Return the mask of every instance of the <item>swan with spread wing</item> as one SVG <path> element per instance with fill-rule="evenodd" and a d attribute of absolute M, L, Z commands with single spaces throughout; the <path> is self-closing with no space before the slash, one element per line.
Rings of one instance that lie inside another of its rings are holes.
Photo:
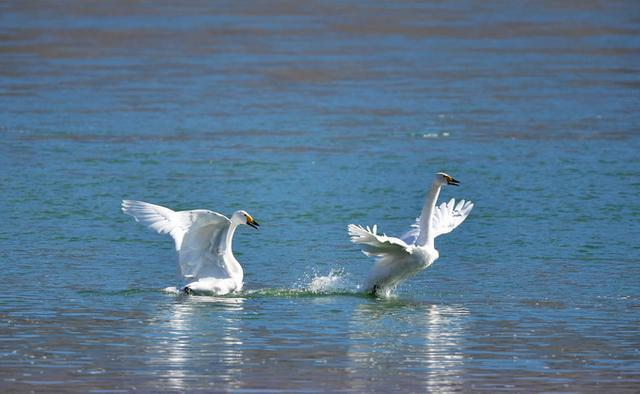
<path fill-rule="evenodd" d="M 241 291 L 243 284 L 243 269 L 232 253 L 232 239 L 237 226 L 245 224 L 257 229 L 259 225 L 250 214 L 243 210 L 237 211 L 229 218 L 221 214 L 208 210 L 174 211 L 168 208 L 140 201 L 122 200 L 122 212 L 131 216 L 138 222 L 161 234 L 168 234 L 173 238 L 179 261 L 179 273 L 182 279 L 188 283 L 181 289 L 188 294 L 199 293 L 222 295 L 235 291 Z"/>
<path fill-rule="evenodd" d="M 442 187 L 446 185 L 457 186 L 461 183 L 446 173 L 437 173 L 428 194 L 420 216 L 406 233 L 399 238 L 378 234 L 376 224 L 371 228 L 352 224 L 348 224 L 348 231 L 352 242 L 360 245 L 364 255 L 376 257 L 376 262 L 365 283 L 365 291 L 377 295 L 386 295 L 402 281 L 414 275 L 418 272 L 428 267 L 439 257 L 439 253 L 434 246 L 434 240 L 437 236 L 451 232 L 465 220 L 475 205 L 469 201 L 461 200 L 457 202 L 453 199 L 436 207 L 436 203 Z"/>

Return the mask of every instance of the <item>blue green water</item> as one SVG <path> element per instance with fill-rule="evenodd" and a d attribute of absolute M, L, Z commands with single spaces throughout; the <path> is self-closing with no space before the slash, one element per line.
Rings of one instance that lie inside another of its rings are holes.
<path fill-rule="evenodd" d="M 63 3 L 0 3 L 0 383 L 2 391 L 194 391 L 489 391 L 636 391 L 640 382 L 640 94 L 640 8 L 636 2 L 505 5 L 485 2 L 415 3 L 193 3 L 168 7 L 141 2 L 67 2 Z M 228 297 L 175 296 L 161 290 L 175 284 L 176 258 L 170 238 L 151 233 L 118 210 L 122 198 L 140 199 L 178 209 L 207 208 L 226 214 L 245 208 L 262 224 L 260 231 L 242 227 L 236 234 L 234 250 L 245 271 L 245 291 Z M 466 198 L 477 205 L 460 228 L 437 239 L 440 260 L 399 287 L 392 299 L 371 299 L 357 290 L 373 263 L 348 241 L 346 224 L 378 225 L 386 234 L 401 234 L 419 212 L 434 172 L 445 171 L 463 182 L 461 188 L 444 188 L 441 199 Z"/>

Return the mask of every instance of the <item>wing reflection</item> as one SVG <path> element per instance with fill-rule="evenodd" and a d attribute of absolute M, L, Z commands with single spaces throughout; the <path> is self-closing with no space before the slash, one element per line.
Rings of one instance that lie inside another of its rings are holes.
<path fill-rule="evenodd" d="M 366 381 L 354 381 L 352 388 L 358 391 L 368 391 L 385 388 L 384 376 L 389 376 L 389 370 L 395 370 L 400 375 L 416 376 L 415 370 L 427 371 L 418 375 L 425 378 L 406 383 L 408 389 L 422 391 L 463 390 L 462 378 L 464 366 L 463 341 L 468 312 L 466 308 L 458 306 L 418 303 L 393 300 L 360 304 L 355 310 L 350 322 L 350 347 L 348 353 L 355 375 L 362 375 L 363 370 L 368 370 L 371 375 Z"/>

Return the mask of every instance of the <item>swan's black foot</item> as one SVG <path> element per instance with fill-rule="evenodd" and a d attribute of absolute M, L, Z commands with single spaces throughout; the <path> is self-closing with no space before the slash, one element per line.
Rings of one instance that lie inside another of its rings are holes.
<path fill-rule="evenodd" d="M 193 294 L 193 290 L 190 287 L 186 286 L 183 288 L 183 292 L 188 295 L 192 295 Z"/>
<path fill-rule="evenodd" d="M 378 294 L 378 290 L 381 288 L 376 284 L 375 283 L 369 291 L 369 295 L 373 296 L 377 296 Z"/>

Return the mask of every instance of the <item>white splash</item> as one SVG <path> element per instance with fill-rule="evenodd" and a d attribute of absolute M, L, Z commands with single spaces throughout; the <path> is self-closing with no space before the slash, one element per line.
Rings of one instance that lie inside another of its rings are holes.
<path fill-rule="evenodd" d="M 344 269 L 341 268 L 337 269 L 333 269 L 326 275 L 319 275 L 317 272 L 313 273 L 313 277 L 306 275 L 306 280 L 307 284 L 303 284 L 302 287 L 309 291 L 316 293 L 321 293 L 341 291 L 352 291 L 357 290 L 357 286 L 350 283 L 348 274 Z"/>
<path fill-rule="evenodd" d="M 171 287 L 167 287 L 163 289 L 163 292 L 167 293 L 176 294 L 180 294 L 180 292 L 176 287 L 172 286 Z"/>

